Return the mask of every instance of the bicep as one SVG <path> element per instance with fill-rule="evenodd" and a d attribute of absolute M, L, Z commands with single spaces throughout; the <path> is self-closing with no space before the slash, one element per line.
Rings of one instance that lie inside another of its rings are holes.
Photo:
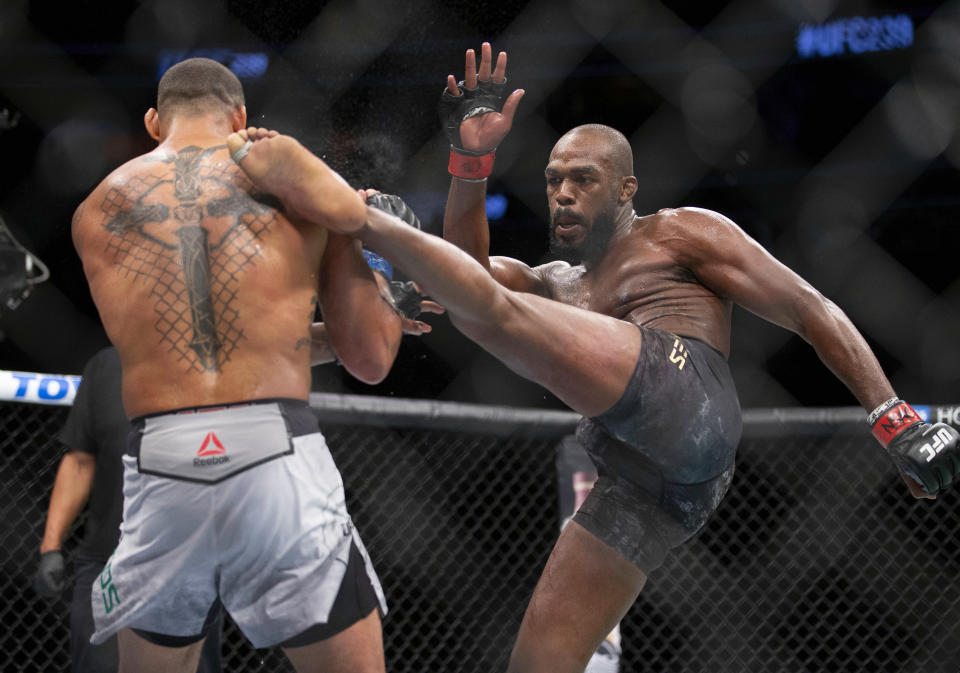
<path fill-rule="evenodd" d="M 803 333 L 805 318 L 811 305 L 819 305 L 827 301 L 810 284 L 767 251 L 733 222 L 721 215 L 707 211 L 698 211 L 691 225 L 689 238 L 684 248 L 684 263 L 703 285 L 719 296 L 728 299 L 767 320 L 798 333 Z"/>
<path fill-rule="evenodd" d="M 515 291 L 531 293 L 545 296 L 545 284 L 538 268 L 533 268 L 518 260 L 507 257 L 490 257 L 490 273 L 497 282 L 507 288 Z"/>

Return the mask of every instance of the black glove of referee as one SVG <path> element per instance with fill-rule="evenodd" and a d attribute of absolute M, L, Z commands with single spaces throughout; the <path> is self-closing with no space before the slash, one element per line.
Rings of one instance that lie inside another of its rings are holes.
<path fill-rule="evenodd" d="M 55 598 L 63 591 L 65 584 L 65 564 L 62 550 L 52 550 L 42 554 L 34 580 L 34 589 L 41 596 L 48 598 Z"/>

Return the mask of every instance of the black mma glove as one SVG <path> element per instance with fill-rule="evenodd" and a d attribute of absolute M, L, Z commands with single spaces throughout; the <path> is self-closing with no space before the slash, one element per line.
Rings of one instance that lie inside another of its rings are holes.
<path fill-rule="evenodd" d="M 451 147 L 464 154 L 479 156 L 487 153 L 476 153 L 463 149 L 460 134 L 460 124 L 465 120 L 478 115 L 490 112 L 501 112 L 508 94 L 506 77 L 502 83 L 496 83 L 491 80 L 479 81 L 476 89 L 470 90 L 466 89 L 462 80 L 457 84 L 462 94 L 458 96 L 453 96 L 445 86 L 443 90 L 438 110 L 440 118 Z"/>
<path fill-rule="evenodd" d="M 403 318 L 415 319 L 420 315 L 423 296 L 416 288 L 413 282 L 395 280 L 392 265 L 381 256 L 374 252 L 365 249 L 363 253 L 370 268 L 384 276 L 389 282 L 394 307 Z M 407 224 L 422 231 L 422 225 L 419 219 L 409 206 L 399 197 L 395 195 L 377 193 L 368 197 L 365 203 L 397 217 Z"/>
<path fill-rule="evenodd" d="M 65 583 L 65 567 L 64 558 L 61 550 L 52 550 L 42 554 L 34 580 L 34 590 L 41 596 L 48 598 L 57 597 L 63 590 Z"/>
<path fill-rule="evenodd" d="M 923 421 L 911 407 L 901 400 L 894 398 L 877 407 L 870 415 L 873 434 L 884 447 L 901 470 L 920 484 L 928 495 L 937 495 L 947 490 L 960 471 L 960 433 L 953 427 L 944 423 L 931 424 Z"/>
<path fill-rule="evenodd" d="M 479 81 L 476 89 L 466 90 L 464 80 L 457 83 L 462 95 L 454 97 L 446 87 L 442 93 L 438 111 L 446 134 L 450 143 L 450 154 L 448 166 L 448 173 L 463 180 L 478 182 L 484 181 L 492 172 L 495 158 L 495 148 L 481 153 L 463 149 L 460 133 L 460 126 L 463 121 L 472 117 L 490 112 L 501 112 L 507 96 L 506 80 L 497 84 L 491 80 Z"/>
<path fill-rule="evenodd" d="M 409 225 L 419 230 L 422 230 L 422 225 L 419 219 L 409 206 L 398 196 L 390 194 L 377 193 L 370 196 L 366 199 L 366 204 L 372 206 L 397 217 Z"/>

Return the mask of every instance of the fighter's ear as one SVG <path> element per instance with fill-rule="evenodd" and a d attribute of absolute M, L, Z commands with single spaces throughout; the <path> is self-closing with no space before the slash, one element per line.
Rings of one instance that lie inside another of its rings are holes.
<path fill-rule="evenodd" d="M 635 176 L 628 176 L 621 178 L 618 200 L 621 204 L 629 202 L 638 190 L 638 182 Z"/>
<path fill-rule="evenodd" d="M 245 106 L 240 106 L 235 108 L 231 117 L 231 123 L 232 131 L 236 132 L 246 128 L 247 122 L 247 115 Z"/>
<path fill-rule="evenodd" d="M 160 141 L 160 126 L 158 113 L 156 109 L 151 107 L 144 115 L 144 124 L 148 134 L 155 140 Z"/>

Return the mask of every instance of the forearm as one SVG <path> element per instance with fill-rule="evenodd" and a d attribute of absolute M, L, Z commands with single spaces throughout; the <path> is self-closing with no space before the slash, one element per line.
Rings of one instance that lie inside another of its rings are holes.
<path fill-rule="evenodd" d="M 373 305 L 355 313 L 346 319 L 340 318 L 341 328 L 337 330 L 337 336 L 331 339 L 332 346 L 337 358 L 350 374 L 365 383 L 373 385 L 382 381 L 389 373 L 398 351 L 402 335 L 400 318 L 381 296 L 365 299 Z"/>
<path fill-rule="evenodd" d="M 402 334 L 400 318 L 383 296 L 379 285 L 359 250 L 357 241 L 331 238 L 331 244 L 328 248 L 328 257 L 322 271 L 321 304 L 328 343 L 339 360 L 352 375 L 364 382 L 373 384 L 383 379 L 389 371 L 398 350 Z"/>
<path fill-rule="evenodd" d="M 88 500 L 95 470 L 92 456 L 85 454 L 78 456 L 78 452 L 68 452 L 60 463 L 54 485 L 48 510 L 41 547 L 41 553 L 60 548 L 71 526 Z"/>
<path fill-rule="evenodd" d="M 488 222 L 486 216 L 486 181 L 471 182 L 452 177 L 443 221 L 443 238 L 466 252 L 479 262 L 486 269 L 490 270 L 489 253 L 490 239 Z"/>
<path fill-rule="evenodd" d="M 824 299 L 824 304 L 814 317 L 808 318 L 802 336 L 812 345 L 821 361 L 843 382 L 860 403 L 869 412 L 896 394 L 875 356 L 864 338 L 845 314 L 834 303 Z"/>

